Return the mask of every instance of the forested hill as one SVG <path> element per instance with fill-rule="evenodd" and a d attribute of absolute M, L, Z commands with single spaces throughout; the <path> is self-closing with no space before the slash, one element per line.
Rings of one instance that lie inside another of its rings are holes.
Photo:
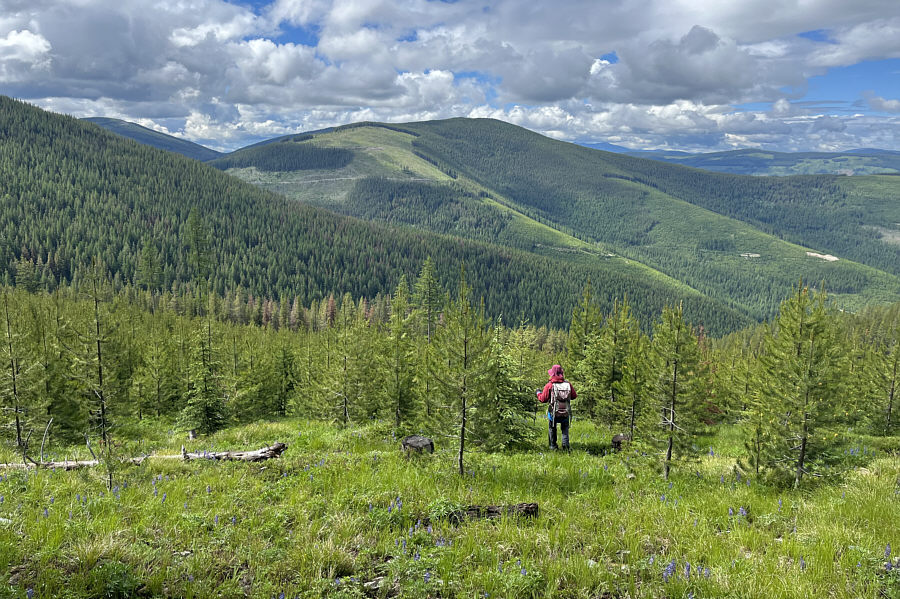
<path fill-rule="evenodd" d="M 776 152 L 754 149 L 747 149 L 695 154 L 685 152 L 649 151 L 631 151 L 625 148 L 610 148 L 588 145 L 602 149 L 608 149 L 641 158 L 647 158 L 713 171 L 735 174 L 763 176 L 780 176 L 808 174 L 863 175 L 869 174 L 900 173 L 900 152 L 875 149 L 863 149 L 844 152 Z"/>
<path fill-rule="evenodd" d="M 510 124 L 488 119 L 451 119 L 407 124 L 359 123 L 310 134 L 282 138 L 230 154 L 230 173 L 297 200 L 358 217 L 412 226 L 473 239 L 484 239 L 569 262 L 588 263 L 619 256 L 646 267 L 646 276 L 675 279 L 758 320 L 771 317 L 778 302 L 799 279 L 824 283 L 842 308 L 855 310 L 867 303 L 900 300 L 900 205 L 897 200 L 900 178 L 819 176 L 764 178 L 713 173 L 559 142 Z M 325 164 L 328 155 L 341 159 Z"/>
<path fill-rule="evenodd" d="M 100 117 L 92 117 L 83 119 L 114 133 L 157 148 L 181 154 L 190 158 L 202 161 L 208 161 L 220 157 L 221 153 L 196 143 L 152 130 L 134 123 L 112 118 Z"/>
<path fill-rule="evenodd" d="M 433 256 L 441 282 L 451 289 L 463 264 L 476 297 L 483 296 L 488 313 L 512 323 L 523 317 L 537 324 L 565 327 L 588 279 L 594 282 L 604 308 L 609 308 L 614 298 L 628 294 L 635 311 L 650 320 L 666 305 L 683 300 L 692 320 L 718 332 L 736 329 L 749 321 L 742 314 L 682 286 L 642 277 L 639 270 L 621 270 L 616 261 L 564 262 L 483 243 L 360 221 L 313 207 L 301 205 L 242 182 L 200 162 L 142 145 L 73 118 L 52 114 L 0 96 L 0 268 L 6 280 L 14 280 L 23 267 L 37 266 L 42 286 L 52 288 L 56 281 L 78 282 L 91 259 L 99 255 L 121 285 L 130 281 L 159 290 L 182 286 L 195 277 L 189 265 L 186 237 L 188 213 L 196 206 L 211 234 L 212 288 L 220 294 L 239 286 L 255 295 L 276 298 L 298 298 L 303 305 L 332 293 L 372 298 L 390 291 L 404 274 L 412 280 L 428 256 Z"/>

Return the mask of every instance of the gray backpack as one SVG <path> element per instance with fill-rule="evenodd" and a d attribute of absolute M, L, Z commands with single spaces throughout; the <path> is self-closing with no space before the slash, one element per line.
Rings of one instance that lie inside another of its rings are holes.
<path fill-rule="evenodd" d="M 554 419 L 561 418 L 568 418 L 571 412 L 570 405 L 571 386 L 569 382 L 565 381 L 560 383 L 552 383 L 550 407 Z"/>

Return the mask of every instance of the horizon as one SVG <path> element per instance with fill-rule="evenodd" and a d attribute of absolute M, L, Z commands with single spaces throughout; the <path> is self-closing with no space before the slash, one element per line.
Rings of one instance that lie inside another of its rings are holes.
<path fill-rule="evenodd" d="M 187 4 L 170 0 L 43 0 L 32 2 L 0 0 L 0 91 L 46 109 L 75 116 L 117 118 L 224 152 L 275 137 L 362 121 L 396 123 L 458 117 L 491 117 L 574 143 L 608 143 L 634 150 L 713 152 L 740 149 L 835 152 L 864 148 L 900 150 L 900 7 L 892 0 L 869 0 L 849 6 L 830 0 L 812 0 L 800 6 L 767 0 L 726 6 L 711 0 L 613 0 L 601 3 L 579 0 L 524 8 L 511 0 L 480 2 L 472 0 L 200 0 Z"/>

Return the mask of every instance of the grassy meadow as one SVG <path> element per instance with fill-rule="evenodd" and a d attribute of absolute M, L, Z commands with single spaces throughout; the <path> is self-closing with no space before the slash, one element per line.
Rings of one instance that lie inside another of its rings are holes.
<path fill-rule="evenodd" d="M 774 488 L 736 475 L 733 467 L 742 447 L 737 429 L 725 429 L 698 449 L 699 460 L 677 464 L 669 483 L 659 477 L 655 459 L 632 446 L 617 454 L 609 452 L 609 431 L 581 421 L 572 425 L 572 453 L 549 453 L 543 447 L 545 420 L 536 419 L 532 449 L 495 453 L 468 452 L 465 477 L 456 472 L 454 440 L 436 439 L 437 453 L 406 460 L 388 426 L 347 427 L 290 419 L 231 428 L 186 444 L 189 450 L 254 449 L 282 440 L 289 446 L 281 458 L 253 464 L 150 459 L 141 465 L 116 466 L 111 493 L 100 468 L 70 472 L 3 470 L 0 487 L 0 570 L 5 575 L 0 597 L 663 597 L 900 597 L 900 572 L 891 561 L 900 549 L 900 458 L 885 448 L 896 439 L 858 440 L 843 450 L 847 472 L 796 491 Z M 121 457 L 152 453 L 179 453 L 184 436 L 157 427 L 119 432 L 121 443 L 116 450 Z M 468 504 L 502 505 L 539 502 L 538 518 L 467 521 L 454 526 L 445 515 Z M 11 449 L 4 448 L 1 461 L 19 461 Z M 86 448 L 69 448 L 68 456 L 86 457 Z M 66 457 L 66 448 L 53 448 L 54 458 Z"/>

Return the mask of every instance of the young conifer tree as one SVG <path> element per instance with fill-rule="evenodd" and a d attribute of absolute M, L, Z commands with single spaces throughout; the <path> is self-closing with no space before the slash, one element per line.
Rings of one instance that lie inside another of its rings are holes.
<path fill-rule="evenodd" d="M 488 330 L 483 307 L 473 307 L 470 298 L 470 290 L 466 282 L 464 269 L 462 269 L 457 296 L 450 304 L 445 312 L 445 323 L 435 336 L 435 359 L 432 365 L 431 377 L 435 382 L 445 408 L 436 410 L 435 417 L 441 419 L 446 427 L 453 431 L 458 440 L 458 467 L 460 475 L 464 474 L 464 455 L 472 411 L 482 408 L 490 396 L 491 356 L 491 336 Z"/>
<path fill-rule="evenodd" d="M 649 431 L 650 437 L 663 456 L 663 476 L 668 479 L 672 460 L 684 458 L 690 453 L 693 442 L 702 431 L 705 404 L 703 392 L 699 342 L 693 328 L 684 320 L 683 309 L 680 305 L 674 308 L 666 307 L 655 327 L 651 346 L 653 364 L 652 373 L 654 388 L 649 413 L 655 415 L 655 426 Z"/>
<path fill-rule="evenodd" d="M 631 418 L 631 404 L 622 397 L 622 384 L 626 360 L 639 333 L 637 320 L 631 315 L 627 300 L 620 302 L 616 300 L 613 310 L 585 350 L 585 359 L 579 364 L 578 371 L 585 386 L 586 395 L 594 398 L 597 403 L 596 411 L 599 417 L 618 431 L 625 430 L 629 425 Z"/>
<path fill-rule="evenodd" d="M 395 430 L 399 434 L 406 433 L 413 429 L 420 411 L 419 406 L 420 402 L 416 391 L 415 378 L 416 367 L 415 348 L 412 337 L 413 329 L 409 304 L 409 292 L 405 277 L 403 277 L 397 287 L 393 296 L 388 324 L 386 351 L 382 352 L 379 359 L 379 369 L 385 381 L 383 386 L 384 404 L 390 406 L 391 414 Z"/>
<path fill-rule="evenodd" d="M 842 403 L 846 384 L 847 350 L 838 335 L 836 323 L 826 308 L 824 291 L 815 293 L 800 284 L 790 298 L 782 302 L 777 318 L 765 337 L 761 359 L 761 376 L 757 383 L 763 405 L 759 409 L 770 415 L 767 435 L 771 440 L 765 464 L 769 472 L 782 479 L 792 479 L 794 488 L 799 486 L 802 479 L 830 449 L 829 427 L 844 421 Z"/>

